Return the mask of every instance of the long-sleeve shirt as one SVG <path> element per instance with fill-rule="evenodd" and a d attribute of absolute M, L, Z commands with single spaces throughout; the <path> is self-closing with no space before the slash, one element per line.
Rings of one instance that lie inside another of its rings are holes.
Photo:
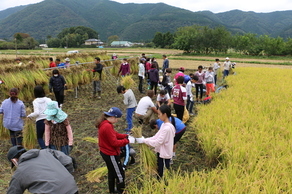
<path fill-rule="evenodd" d="M 120 66 L 119 72 L 117 73 L 121 73 L 122 76 L 129 74 L 130 74 L 130 67 L 129 63 L 122 63 Z"/>
<path fill-rule="evenodd" d="M 218 71 L 219 68 L 220 70 L 220 66 L 219 63 L 215 62 L 213 66 L 214 74 L 215 75 L 217 75 Z"/>
<path fill-rule="evenodd" d="M 137 102 L 134 94 L 132 90 L 130 89 L 128 89 L 123 95 L 124 97 L 123 103 L 124 101 L 124 103 L 127 107 L 128 108 L 133 108 L 137 106 Z"/>
<path fill-rule="evenodd" d="M 139 69 L 138 76 L 140 76 L 144 78 L 145 74 L 145 68 L 143 63 L 139 63 Z"/>
<path fill-rule="evenodd" d="M 214 72 L 208 72 L 210 71 L 206 72 L 205 77 L 206 83 L 214 83 Z"/>
<path fill-rule="evenodd" d="M 198 71 L 194 74 L 198 77 L 198 81 L 194 84 L 203 84 L 203 82 L 205 79 L 205 73 L 204 72 L 200 72 Z"/>
<path fill-rule="evenodd" d="M 8 129 L 12 131 L 20 131 L 22 130 L 24 126 L 24 122 L 22 118 L 20 117 L 24 117 L 26 116 L 26 112 L 24 103 L 20 100 L 18 99 L 15 103 L 10 100 L 12 99 L 8 98 L 3 101 L 1 106 L 0 109 L 0 114 L 4 114 L 3 117 L 3 126 Z"/>
<path fill-rule="evenodd" d="M 101 152 L 107 155 L 120 155 L 120 148 L 124 146 L 129 143 L 129 139 L 128 141 L 127 137 L 129 135 L 125 134 L 121 134 L 115 131 L 113 125 L 107 120 L 103 120 L 98 127 L 98 131 L 99 147 Z"/>
<path fill-rule="evenodd" d="M 46 97 L 42 97 L 40 98 L 36 98 L 33 102 L 33 108 L 34 112 L 28 115 L 28 117 L 35 117 L 36 119 L 36 121 L 38 121 L 46 118 L 46 114 L 44 114 L 45 109 L 46 111 L 47 103 L 51 101 L 51 99 Z"/>
<path fill-rule="evenodd" d="M 169 68 L 169 62 L 168 58 L 165 58 L 163 62 L 163 66 L 162 71 L 164 72 L 166 68 Z"/>
<path fill-rule="evenodd" d="M 159 131 L 152 137 L 144 139 L 144 143 L 153 147 L 154 147 L 156 152 L 160 153 L 160 157 L 165 159 L 169 159 L 172 158 L 175 132 L 176 131 L 174 127 L 171 123 L 163 123 L 161 126 Z"/>
<path fill-rule="evenodd" d="M 192 85 L 191 81 L 187 81 L 189 82 L 186 84 L 186 92 L 187 96 L 193 97 L 191 96 L 193 96 L 192 91 L 193 83 Z"/>
<path fill-rule="evenodd" d="M 224 66 L 224 70 L 229 70 L 232 64 L 230 61 L 225 61 L 223 65 Z"/>
<path fill-rule="evenodd" d="M 180 85 L 176 85 L 173 89 L 172 87 L 172 93 L 173 103 L 179 105 L 184 106 L 185 104 L 185 102 L 183 101 L 187 100 L 186 89 L 187 88 L 185 88 Z"/>

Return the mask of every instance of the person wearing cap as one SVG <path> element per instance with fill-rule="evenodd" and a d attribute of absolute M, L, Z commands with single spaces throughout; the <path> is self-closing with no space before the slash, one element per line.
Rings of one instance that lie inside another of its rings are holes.
<path fill-rule="evenodd" d="M 68 119 L 68 115 L 58 107 L 58 105 L 56 101 L 52 101 L 47 104 L 47 107 L 44 113 L 44 114 L 48 115 L 46 116 L 45 125 L 45 146 L 55 150 L 59 150 L 63 152 L 64 154 L 69 155 L 69 154 L 73 147 L 73 135 L 71 126 Z"/>
<path fill-rule="evenodd" d="M 52 75 L 54 75 L 50 78 L 49 85 L 50 92 L 54 91 L 56 101 L 58 102 L 58 106 L 61 108 L 64 102 L 64 91 L 66 87 L 66 82 L 64 78 L 59 72 L 57 69 L 55 69 L 52 71 Z"/>
<path fill-rule="evenodd" d="M 60 193 L 65 194 L 78 194 L 78 189 L 74 177 L 70 173 L 74 172 L 73 162 L 72 158 L 57 150 L 45 149 L 40 150 L 38 149 L 33 149 L 26 151 L 23 147 L 19 146 L 14 146 L 9 149 L 7 156 L 8 160 L 11 164 L 12 168 L 16 167 L 16 170 L 13 175 L 8 188 L 7 194 L 20 194 L 24 193 L 26 189 L 31 193 L 49 193 L 54 194 Z"/>
<path fill-rule="evenodd" d="M 232 64 L 229 59 L 229 57 L 226 57 L 226 59 L 224 63 L 223 64 L 224 70 L 223 77 L 225 77 L 229 75 L 229 71 L 232 65 Z"/>
<path fill-rule="evenodd" d="M 120 109 L 116 107 L 112 107 L 108 111 L 103 113 L 97 120 L 95 125 L 98 130 L 98 138 L 100 153 L 102 157 L 106 164 L 108 171 L 108 187 L 110 193 L 123 193 L 125 186 L 125 173 L 122 164 L 120 160 L 120 148 L 130 143 L 127 134 L 121 134 L 115 131 L 113 124 L 117 123 L 119 119 L 122 115 L 122 113 Z M 117 190 L 118 191 L 114 190 L 116 185 Z"/>
<path fill-rule="evenodd" d="M 23 139 L 22 135 L 22 131 L 24 126 L 24 122 L 22 118 L 26 117 L 26 112 L 24 103 L 20 100 L 18 98 L 18 94 L 19 92 L 17 88 L 12 88 L 9 93 L 10 97 L 2 102 L 0 109 L 0 114 L 3 114 L 3 125 L 8 131 L 9 129 L 11 142 L 13 146 L 22 144 L 22 139 Z"/>
<path fill-rule="evenodd" d="M 183 67 L 181 67 L 177 70 L 180 72 L 176 73 L 176 75 L 174 77 L 174 82 L 176 86 L 178 83 L 177 84 L 176 79 L 180 76 L 185 77 L 185 73 L 184 75 L 185 68 Z"/>
<path fill-rule="evenodd" d="M 70 58 L 66 57 L 68 58 L 65 58 L 65 63 L 64 64 L 65 68 L 69 68 L 70 66 Z"/>

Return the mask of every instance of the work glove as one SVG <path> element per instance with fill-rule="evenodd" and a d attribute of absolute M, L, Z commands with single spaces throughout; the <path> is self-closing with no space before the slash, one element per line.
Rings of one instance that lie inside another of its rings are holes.
<path fill-rule="evenodd" d="M 133 136 L 129 135 L 128 137 L 129 143 L 135 143 L 135 138 Z"/>
<path fill-rule="evenodd" d="M 145 138 L 143 136 L 140 138 L 136 138 L 136 142 L 140 144 L 145 142 L 144 141 Z"/>

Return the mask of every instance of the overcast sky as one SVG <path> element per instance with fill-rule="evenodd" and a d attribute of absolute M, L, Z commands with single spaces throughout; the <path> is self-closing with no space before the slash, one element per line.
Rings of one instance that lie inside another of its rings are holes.
<path fill-rule="evenodd" d="M 270 0 L 272 1 L 264 0 L 245 0 L 241 1 L 235 0 L 114 0 L 121 3 L 155 3 L 162 2 L 169 5 L 182 8 L 193 11 L 201 11 L 208 10 L 214 13 L 224 12 L 232 10 L 237 9 L 244 11 L 264 12 L 264 13 L 276 11 L 292 10 L 292 0 Z M 0 0 L 0 11 L 12 7 L 36 3 L 43 1 L 44 0 Z"/>

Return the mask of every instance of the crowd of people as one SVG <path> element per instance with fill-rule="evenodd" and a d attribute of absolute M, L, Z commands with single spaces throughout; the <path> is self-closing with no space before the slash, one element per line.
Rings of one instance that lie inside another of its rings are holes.
<path fill-rule="evenodd" d="M 220 60 L 216 59 L 214 65 L 209 67 L 206 72 L 201 65 L 196 72 L 186 75 L 184 67 L 180 67 L 172 79 L 172 73 L 167 56 L 163 55 L 163 64 L 160 70 L 155 58 L 150 59 L 143 55 L 139 60 L 139 70 L 138 74 L 139 84 L 138 91 L 147 94 L 137 102 L 133 89 L 127 89 L 123 86 L 117 86 L 117 94 L 123 94 L 123 102 L 126 107 L 126 117 L 127 127 L 124 129 L 125 133 L 119 133 L 113 128 L 123 114 L 120 108 L 112 107 L 98 118 L 95 125 L 98 131 L 98 143 L 101 156 L 105 162 L 108 170 L 108 187 L 110 193 L 123 193 L 125 186 L 125 169 L 127 165 L 135 163 L 135 151 L 130 143 L 144 143 L 154 148 L 157 155 L 157 161 L 158 167 L 157 171 L 158 179 L 163 178 L 164 167 L 169 169 L 176 155 L 176 145 L 186 131 L 186 126 L 182 120 L 186 110 L 192 115 L 194 103 L 202 103 L 204 89 L 206 97 L 210 97 L 211 93 L 215 91 L 215 86 L 220 65 Z M 49 84 L 50 91 L 54 91 L 56 102 L 46 97 L 45 92 L 42 86 L 36 86 L 34 90 L 33 113 L 26 115 L 25 104 L 18 98 L 19 90 L 13 87 L 9 92 L 10 97 L 2 102 L 0 112 L 3 116 L 3 125 L 10 131 L 11 147 L 7 156 L 13 167 L 17 167 L 9 186 L 8 193 L 23 193 L 26 189 L 34 193 L 68 193 L 77 194 L 78 190 L 74 178 L 71 174 L 74 170 L 74 158 L 69 156 L 73 148 L 73 132 L 66 113 L 62 109 L 64 98 L 64 91 L 66 87 L 66 81 L 57 69 L 53 69 Z M 36 120 L 37 140 L 41 150 L 34 149 L 27 151 L 22 145 L 22 132 L 24 124 L 23 117 Z M 93 71 L 93 96 L 100 98 L 101 94 L 101 83 L 103 66 L 100 62 L 100 58 L 96 56 Z M 146 138 L 135 138 L 131 136 L 131 130 L 134 125 L 133 117 L 137 120 L 137 124 L 159 130 L 154 136 Z M 117 75 L 126 76 L 131 73 L 127 59 L 124 59 Z M 223 64 L 224 70 L 224 77 L 228 76 L 232 64 L 227 57 Z M 56 183 L 41 180 L 31 172 L 41 173 L 49 180 L 54 179 Z M 51 58 L 50 67 L 56 67 L 59 62 L 56 58 L 56 65 Z M 149 86 L 145 91 L 143 81 L 146 77 Z M 195 88 L 196 101 L 194 102 L 193 88 Z M 123 163 L 121 157 L 126 157 Z M 162 79 L 158 76 L 162 72 Z M 176 114 L 172 114 L 172 108 Z M 156 101 L 152 102 L 155 96 Z M 47 168 L 43 167 L 48 164 Z"/>

